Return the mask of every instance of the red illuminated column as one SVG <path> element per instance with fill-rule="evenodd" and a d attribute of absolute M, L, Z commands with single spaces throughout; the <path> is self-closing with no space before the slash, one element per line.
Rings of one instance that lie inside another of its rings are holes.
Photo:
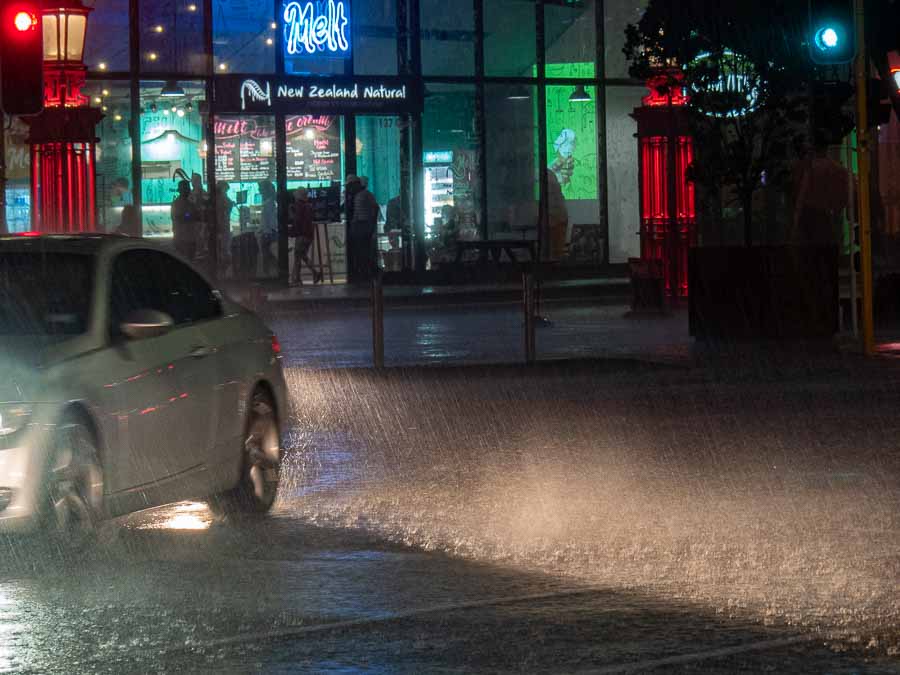
<path fill-rule="evenodd" d="M 688 297 L 688 273 L 687 264 L 689 248 L 696 244 L 696 209 L 694 185 L 687 181 L 687 171 L 693 161 L 694 149 L 684 109 L 687 99 L 680 87 L 663 88 L 666 77 L 652 79 L 647 83 L 650 92 L 632 114 L 638 125 L 639 158 L 641 258 L 662 260 L 667 293 L 674 297 Z"/>

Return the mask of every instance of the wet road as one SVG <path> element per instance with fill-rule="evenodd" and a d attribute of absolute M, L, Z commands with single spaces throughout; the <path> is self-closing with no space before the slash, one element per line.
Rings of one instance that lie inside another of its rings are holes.
<path fill-rule="evenodd" d="M 753 359 L 729 368 L 676 370 L 622 363 L 555 365 L 529 371 L 515 367 L 394 370 L 382 375 L 363 370 L 289 371 L 296 411 L 288 434 L 284 490 L 273 514 L 263 521 L 214 522 L 203 505 L 185 503 L 119 521 L 106 529 L 99 547 L 85 559 L 67 560 L 6 540 L 0 566 L 0 672 L 525 672 L 900 673 L 900 387 L 895 363 L 860 366 L 856 360 L 810 361 L 791 370 Z"/>

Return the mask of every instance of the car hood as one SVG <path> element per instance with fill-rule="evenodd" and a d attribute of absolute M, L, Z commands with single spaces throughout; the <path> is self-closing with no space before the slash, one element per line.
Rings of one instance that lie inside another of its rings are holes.
<path fill-rule="evenodd" d="M 40 377 L 40 372 L 47 356 L 48 344 L 46 340 L 35 336 L 17 337 L 0 336 L 0 401 L 8 401 L 27 400 L 34 396 Z"/>

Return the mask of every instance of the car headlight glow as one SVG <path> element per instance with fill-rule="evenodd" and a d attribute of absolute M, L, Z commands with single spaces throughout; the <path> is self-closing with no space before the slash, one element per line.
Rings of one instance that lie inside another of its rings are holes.
<path fill-rule="evenodd" d="M 0 404 L 0 439 L 4 439 L 9 437 L 21 430 L 28 422 L 31 417 L 32 411 L 31 406 L 20 404 Z"/>

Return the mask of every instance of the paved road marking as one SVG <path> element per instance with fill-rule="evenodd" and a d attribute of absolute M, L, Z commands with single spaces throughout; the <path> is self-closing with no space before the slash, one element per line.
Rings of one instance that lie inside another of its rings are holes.
<path fill-rule="evenodd" d="M 610 588 L 587 588 L 575 590 L 488 599 L 462 603 L 437 605 L 400 612 L 386 613 L 382 615 L 351 620 L 299 626 L 263 632 L 245 633 L 218 639 L 170 647 L 166 652 L 171 653 L 219 648 L 263 641 L 280 641 L 328 632 L 370 627 L 424 616 L 523 603 L 575 597 L 610 592 Z M 765 641 L 707 651 L 579 671 L 585 675 L 601 675 L 638 672 L 663 666 L 690 663 L 747 652 L 767 650 L 798 643 L 813 641 L 821 638 L 816 635 L 806 635 Z"/>
<path fill-rule="evenodd" d="M 576 671 L 581 675 L 614 675 L 648 671 L 665 666 L 681 665 L 730 656 L 755 651 L 765 651 L 795 644 L 819 640 L 822 636 L 809 635 L 764 641 L 712 650 L 636 662 Z"/>

